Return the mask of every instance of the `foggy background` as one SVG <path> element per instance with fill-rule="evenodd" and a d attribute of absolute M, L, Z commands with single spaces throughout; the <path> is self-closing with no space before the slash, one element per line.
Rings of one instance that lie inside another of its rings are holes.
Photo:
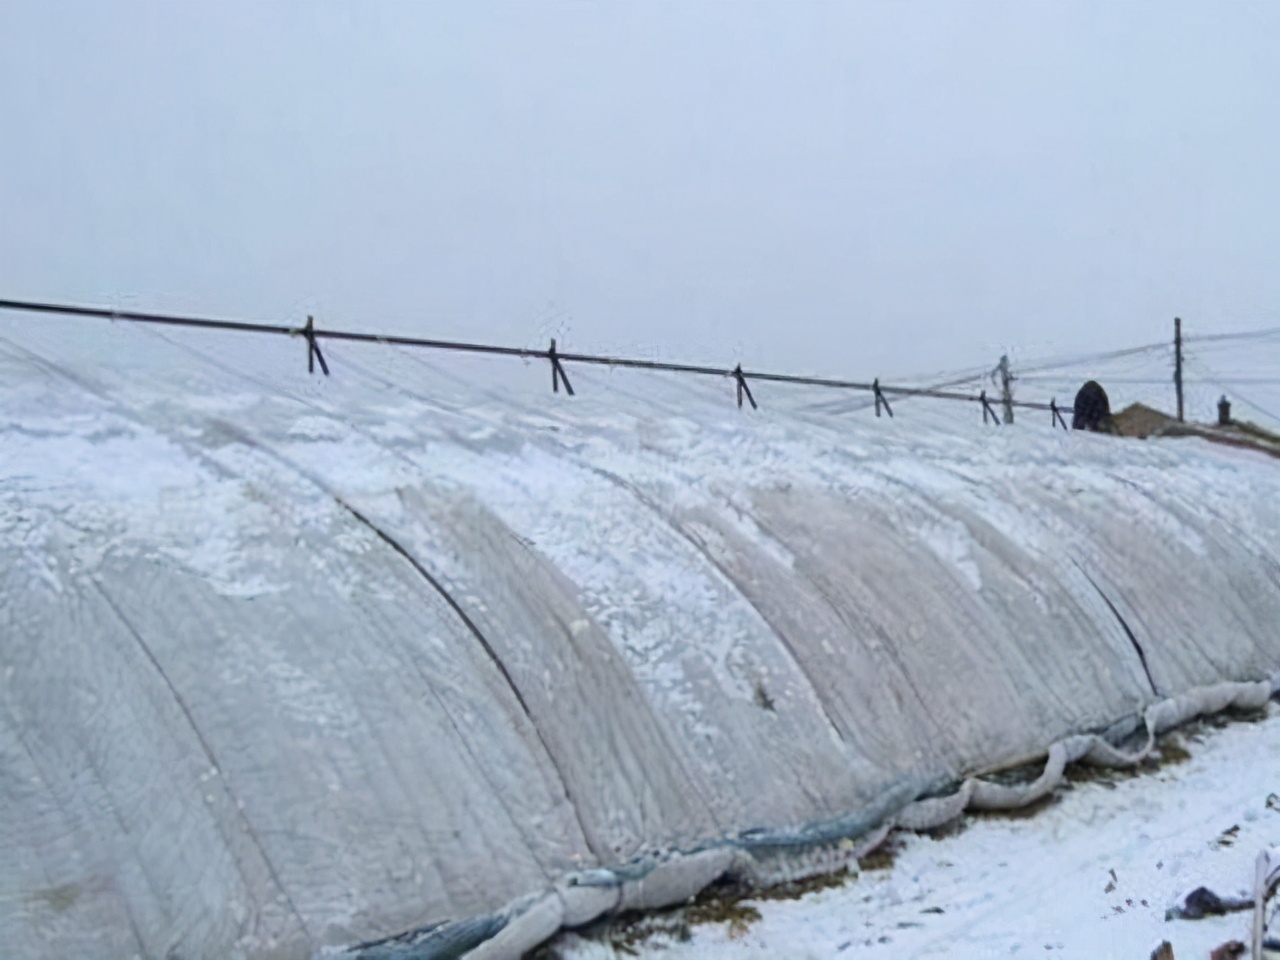
<path fill-rule="evenodd" d="M 315 313 L 317 324 L 543 347 L 555 335 L 563 349 L 597 350 L 857 378 L 991 363 L 1010 346 L 1021 356 L 1118 347 L 1170 338 L 1175 314 L 1196 334 L 1280 324 L 1280 2 L 544 3 L 0 3 L 0 295 L 287 321 Z"/>

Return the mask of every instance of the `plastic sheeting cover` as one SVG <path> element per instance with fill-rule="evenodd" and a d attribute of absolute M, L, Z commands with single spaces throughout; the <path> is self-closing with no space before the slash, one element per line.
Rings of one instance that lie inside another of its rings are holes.
<path fill-rule="evenodd" d="M 299 343 L 0 320 L 0 922 L 0 942 L 13 957 L 292 957 L 469 917 L 477 944 L 503 926 L 503 908 L 649 851 L 704 849 L 721 837 L 764 846 L 870 826 L 889 809 L 984 769 L 1041 755 L 1050 742 L 1136 715 L 1153 702 L 1220 681 L 1265 678 L 1280 661 L 1280 487 L 1274 461 L 1192 440 L 1147 443 L 1051 431 L 1046 423 L 984 428 L 974 409 L 899 403 L 895 420 L 832 410 L 830 394 L 757 389 L 758 414 L 734 409 L 731 384 L 574 369 L 575 399 L 549 396 L 546 370 L 457 358 L 427 362 L 387 348 L 325 347 L 335 377 L 306 379 Z M 563 899 L 525 924 L 567 923 Z"/>

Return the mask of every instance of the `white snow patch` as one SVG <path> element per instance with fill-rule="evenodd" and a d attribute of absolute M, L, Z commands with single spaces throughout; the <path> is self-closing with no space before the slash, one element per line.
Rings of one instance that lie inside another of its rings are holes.
<path fill-rule="evenodd" d="M 918 529 L 917 533 L 922 542 L 945 564 L 957 570 L 975 591 L 982 590 L 982 580 L 979 568 L 971 553 L 972 537 L 966 527 L 956 520 L 940 516 Z"/>
<path fill-rule="evenodd" d="M 1057 802 L 1026 819 L 970 818 L 961 833 L 937 838 L 903 833 L 891 868 L 863 872 L 842 885 L 790 900 L 747 900 L 762 916 L 744 930 L 717 924 L 693 926 L 687 943 L 662 933 L 623 952 L 602 941 L 568 933 L 554 947 L 563 960 L 713 960 L 751 960 L 855 957 L 864 960 L 939 957 L 1050 957 L 1065 960 L 1144 960 L 1163 939 L 1170 940 L 1177 958 L 1205 958 L 1211 949 L 1233 938 L 1248 943 L 1251 917 L 1247 912 L 1193 921 L 1165 919 L 1166 910 L 1191 889 L 1203 885 L 1222 896 L 1251 896 L 1255 855 L 1280 837 L 1280 804 L 1273 796 L 1280 788 L 1280 710 L 1273 705 L 1267 720 L 1175 734 L 1191 753 L 1191 760 L 1120 781 L 1076 782 L 1056 795 Z"/>

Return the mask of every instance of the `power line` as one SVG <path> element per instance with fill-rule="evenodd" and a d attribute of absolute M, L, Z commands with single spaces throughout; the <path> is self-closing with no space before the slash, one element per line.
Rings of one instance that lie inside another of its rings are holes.
<path fill-rule="evenodd" d="M 970 368 L 975 372 L 960 375 L 960 371 L 953 371 L 949 374 L 940 372 L 931 376 L 912 376 L 905 379 L 932 381 L 937 377 L 947 377 L 947 379 L 928 383 L 927 390 L 938 390 L 987 380 L 989 372 L 985 366 L 980 368 Z M 811 404 L 807 409 L 829 414 L 842 414 L 855 413 L 872 407 L 876 401 L 872 400 L 859 400 L 837 406 L 840 401 L 827 401 Z"/>
<path fill-rule="evenodd" d="M 1098 363 L 1121 358 L 1159 350 L 1170 350 L 1170 344 L 1166 342 L 1161 342 L 1101 353 L 1082 355 L 1070 358 L 1053 361 L 1048 361 L 1037 365 L 1020 368 L 1024 372 L 1018 376 L 1020 380 L 1025 374 L 1091 363 Z"/>
<path fill-rule="evenodd" d="M 1274 337 L 1280 337 L 1280 327 L 1255 331 L 1248 331 L 1190 336 L 1183 338 L 1188 342 L 1199 342 L 1203 343 L 1240 340 L 1267 339 Z"/>
<path fill-rule="evenodd" d="M 1106 384 L 1140 385 L 1167 385 L 1173 382 L 1172 375 L 1160 378 L 1141 378 L 1105 377 Z M 1031 375 L 1017 377 L 1018 380 L 1030 383 L 1064 384 L 1074 382 L 1073 378 L 1068 375 L 1058 377 Z M 1231 384 L 1258 385 L 1280 385 L 1280 378 L 1255 378 L 1244 377 L 1231 379 Z M 1186 378 L 1183 382 L 1189 385 L 1196 384 L 1212 384 L 1217 382 L 1206 379 Z"/>
<path fill-rule="evenodd" d="M 732 369 L 710 366 L 591 354 L 557 352 L 554 339 L 548 351 L 487 344 L 315 328 L 310 317 L 303 328 L 261 322 L 185 316 L 41 302 L 0 300 L 0 309 L 39 314 L 69 316 L 206 329 L 304 337 L 308 343 L 308 364 L 317 359 L 326 376 L 328 368 L 316 342 L 321 339 L 381 344 L 469 353 L 549 360 L 553 368 L 553 384 L 557 390 L 562 381 L 568 393 L 573 393 L 561 364 L 572 363 L 735 378 L 739 389 L 739 406 L 744 395 L 756 406 L 746 380 L 872 392 L 888 410 L 886 395 L 898 397 L 921 397 L 983 404 L 984 418 L 991 409 L 985 390 L 976 395 L 933 388 L 901 387 L 880 384 L 878 380 L 868 382 L 743 370 L 740 364 Z M 1014 400 L 1015 407 L 1057 412 L 1056 404 Z M 1147 347 L 1123 352 L 1139 352 Z"/>
<path fill-rule="evenodd" d="M 1210 383 L 1225 393 L 1230 393 L 1234 399 L 1240 402 L 1274 421 L 1280 422 L 1280 416 L 1261 406 L 1241 394 L 1238 390 L 1232 389 L 1232 383 L 1215 377 Z M 1213 377 L 1213 372 L 1198 359 L 1193 361 L 1195 365 Z"/>
<path fill-rule="evenodd" d="M 1079 382 L 1079 375 L 1063 374 L 1058 376 L 1032 375 L 1019 375 L 1017 379 L 1022 382 L 1031 383 L 1064 384 Z M 1098 378 L 1105 379 L 1105 384 L 1157 384 L 1166 385 L 1172 383 L 1172 375 L 1162 378 L 1128 378 L 1112 377 Z"/>

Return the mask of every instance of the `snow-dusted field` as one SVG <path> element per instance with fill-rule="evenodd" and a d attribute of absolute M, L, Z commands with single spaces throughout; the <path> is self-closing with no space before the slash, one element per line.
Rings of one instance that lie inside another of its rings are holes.
<path fill-rule="evenodd" d="M 588 938 L 566 934 L 552 949 L 566 960 L 602 960 L 637 955 L 648 960 L 748 960 L 846 957 L 885 960 L 919 957 L 1049 957 L 1067 960 L 1146 960 L 1159 942 L 1169 939 L 1178 960 L 1204 960 L 1211 949 L 1231 939 L 1249 943 L 1250 912 L 1196 920 L 1165 920 L 1166 910 L 1191 889 L 1203 885 L 1223 896 L 1251 896 L 1255 858 L 1260 849 L 1280 842 L 1280 709 L 1273 704 L 1265 721 L 1235 723 L 1220 729 L 1196 723 L 1162 742 L 1167 762 L 1134 777 L 1075 779 L 1046 807 L 1025 818 L 967 817 L 961 828 L 938 837 L 898 833 L 891 841 L 896 852 L 890 867 L 864 870 L 840 886 L 789 899 L 743 900 L 761 916 L 756 922 L 683 924 L 679 913 L 665 915 L 648 925 L 659 932 L 617 950 L 610 939 L 640 932 L 617 926 Z"/>

